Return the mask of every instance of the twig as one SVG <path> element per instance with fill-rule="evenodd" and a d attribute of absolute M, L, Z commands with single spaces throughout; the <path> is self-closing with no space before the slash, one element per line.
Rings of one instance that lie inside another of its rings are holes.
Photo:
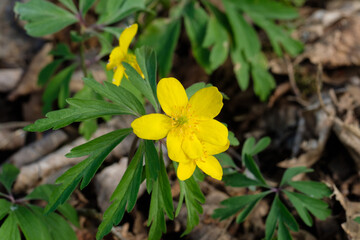
<path fill-rule="evenodd" d="M 30 124 L 30 122 L 24 122 L 18 121 L 20 122 L 13 122 L 1 123 L 0 126 L 0 130 L 5 129 L 7 129 L 22 128 Z"/>
<path fill-rule="evenodd" d="M 307 101 L 302 98 L 301 93 L 296 83 L 295 76 L 294 72 L 293 65 L 290 60 L 288 56 L 286 55 L 284 59 L 287 67 L 288 76 L 290 85 L 296 97 L 297 103 L 298 101 L 301 105 L 306 106 L 309 104 Z"/>
<path fill-rule="evenodd" d="M 327 110 L 325 105 L 321 94 L 322 84 L 322 77 L 323 73 L 322 64 L 319 64 L 317 70 L 316 85 L 316 89 L 318 98 L 320 105 L 321 108 L 325 111 L 327 115 L 331 115 L 331 113 Z"/>

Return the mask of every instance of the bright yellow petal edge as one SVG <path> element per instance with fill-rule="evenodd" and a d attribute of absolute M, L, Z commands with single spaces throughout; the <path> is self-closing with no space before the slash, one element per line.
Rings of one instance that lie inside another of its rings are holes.
<path fill-rule="evenodd" d="M 128 63 L 144 78 L 144 76 L 137 62 L 134 54 L 128 53 L 128 49 L 130 45 L 131 41 L 132 41 L 136 34 L 138 29 L 138 25 L 136 23 L 124 29 L 119 38 L 119 46 L 115 47 L 110 54 L 109 59 L 107 66 L 106 65 L 107 70 L 113 70 L 114 72 L 113 83 L 118 86 L 120 85 L 123 77 L 124 76 L 127 78 L 124 67 L 122 63 L 124 61 Z"/>

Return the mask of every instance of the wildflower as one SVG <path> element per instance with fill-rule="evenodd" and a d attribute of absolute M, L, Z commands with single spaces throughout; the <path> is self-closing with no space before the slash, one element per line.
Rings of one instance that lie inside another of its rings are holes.
<path fill-rule="evenodd" d="M 136 56 L 132 53 L 128 53 L 128 49 L 131 42 L 137 32 L 138 26 L 137 24 L 133 24 L 124 30 L 121 34 L 119 40 L 119 46 L 114 48 L 111 53 L 109 57 L 109 61 L 106 67 L 108 71 L 109 70 L 113 69 L 114 73 L 113 79 L 113 83 L 118 86 L 119 86 L 124 75 L 127 79 L 127 75 L 125 73 L 125 69 L 122 63 L 123 61 L 129 63 L 138 73 L 144 77 L 142 72 L 136 60 Z"/>
<path fill-rule="evenodd" d="M 225 151 L 229 146 L 228 133 L 227 127 L 213 118 L 219 114 L 223 105 L 222 101 L 223 97 L 216 87 L 210 87 L 204 88 L 198 91 L 188 100 L 185 90 L 179 81 L 174 78 L 164 78 L 159 81 L 157 88 L 157 95 L 161 106 L 165 114 L 149 114 L 141 117 L 134 120 L 131 125 L 135 134 L 140 138 L 151 140 L 158 140 L 167 137 L 167 146 L 170 159 L 179 163 L 177 174 L 180 180 L 185 180 L 191 176 L 197 166 L 207 174 L 216 179 L 222 179 L 222 168 L 217 159 L 211 155 Z"/>

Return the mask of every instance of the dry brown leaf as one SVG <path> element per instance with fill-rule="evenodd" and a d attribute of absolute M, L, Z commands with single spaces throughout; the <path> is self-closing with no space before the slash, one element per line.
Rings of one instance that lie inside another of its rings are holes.
<path fill-rule="evenodd" d="M 57 176 L 59 172 L 64 171 L 64 169 L 76 164 L 85 159 L 87 157 L 75 158 L 69 158 L 65 157 L 65 154 L 69 153 L 72 148 L 80 145 L 86 142 L 85 138 L 80 137 L 71 143 L 66 145 L 62 147 L 56 151 L 51 153 L 40 159 L 38 161 L 20 168 L 20 172 L 14 186 L 14 192 L 20 192 L 34 187 L 38 184 L 42 182 L 51 183 L 46 180 L 54 175 Z M 132 118 L 127 116 L 119 116 L 106 123 L 102 124 L 94 134 L 93 138 L 95 138 L 108 133 L 117 129 L 122 128 L 128 127 L 126 118 Z M 121 142 L 117 147 L 122 148 L 122 144 L 128 140 L 128 137 L 125 141 Z"/>
<path fill-rule="evenodd" d="M 274 92 L 270 98 L 269 100 L 268 107 L 273 107 L 273 106 L 277 100 L 279 98 L 285 94 L 289 91 L 291 90 L 291 86 L 289 82 L 285 82 L 277 86 Z"/>
<path fill-rule="evenodd" d="M 334 183 L 330 183 L 330 184 L 333 189 L 333 195 L 335 196 L 336 200 L 340 202 L 340 203 L 344 209 L 346 214 L 346 222 L 341 225 L 344 230 L 347 234 L 350 240 L 351 239 L 360 239 L 360 224 L 354 221 L 354 218 L 360 216 L 360 202 L 353 202 L 348 200 L 339 190 Z"/>
<path fill-rule="evenodd" d="M 325 33 L 321 39 L 317 43 L 306 46 L 306 50 L 304 54 L 309 58 L 312 63 L 317 64 L 323 64 L 324 67 L 333 68 L 343 66 L 360 66 L 360 51 L 358 47 L 358 40 L 360 37 L 360 16 L 352 16 L 351 18 L 347 18 L 343 19 L 336 24 L 329 32 Z"/>
<path fill-rule="evenodd" d="M 334 123 L 333 130 L 339 139 L 344 145 L 347 149 L 349 153 L 354 160 L 357 166 L 358 172 L 360 169 L 360 131 L 359 127 L 352 125 L 344 123 L 341 119 L 337 118 L 335 118 Z"/>

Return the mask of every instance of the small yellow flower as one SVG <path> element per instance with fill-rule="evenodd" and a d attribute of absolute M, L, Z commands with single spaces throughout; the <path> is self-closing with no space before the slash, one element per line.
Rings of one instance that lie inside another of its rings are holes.
<path fill-rule="evenodd" d="M 185 180 L 191 177 L 196 167 L 197 166 L 207 174 L 216 179 L 221 180 L 223 174 L 221 166 L 216 158 L 211 155 L 221 153 L 229 148 L 228 131 L 227 127 L 213 118 L 219 114 L 223 104 L 223 97 L 216 87 L 210 87 L 204 88 L 198 91 L 188 100 L 185 90 L 179 81 L 174 78 L 164 78 L 159 81 L 157 88 L 157 95 L 161 106 L 166 115 L 162 114 L 149 114 L 136 119 L 131 124 L 134 132 L 139 138 L 151 140 L 158 140 L 167 137 L 167 146 L 170 159 L 179 163 L 177 174 L 180 180 Z"/>
<path fill-rule="evenodd" d="M 144 79 L 144 76 L 136 60 L 136 56 L 132 53 L 128 53 L 128 49 L 131 42 L 137 32 L 138 26 L 137 24 L 133 24 L 124 30 L 121 34 L 119 40 L 119 46 L 114 48 L 111 53 L 109 57 L 109 61 L 106 67 L 108 71 L 112 69 L 114 71 L 113 82 L 115 85 L 119 86 L 124 75 L 127 79 L 127 75 L 125 73 L 125 69 L 122 63 L 123 61 L 129 63 Z"/>

